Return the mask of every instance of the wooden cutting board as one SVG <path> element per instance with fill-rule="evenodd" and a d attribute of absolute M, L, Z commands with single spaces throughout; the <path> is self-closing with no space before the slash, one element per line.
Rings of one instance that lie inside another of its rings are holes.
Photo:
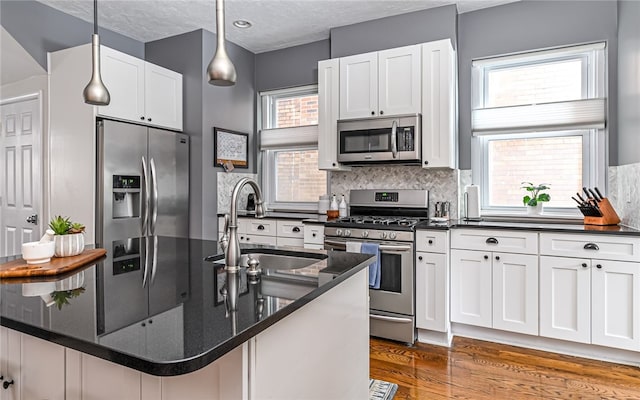
<path fill-rule="evenodd" d="M 106 250 L 101 248 L 86 250 L 82 253 L 76 256 L 64 257 L 53 257 L 48 263 L 36 264 L 27 264 L 25 260 L 21 258 L 0 265 L 0 278 L 18 278 L 25 277 L 52 276 L 66 273 L 95 261 L 102 257 L 106 254 Z"/>

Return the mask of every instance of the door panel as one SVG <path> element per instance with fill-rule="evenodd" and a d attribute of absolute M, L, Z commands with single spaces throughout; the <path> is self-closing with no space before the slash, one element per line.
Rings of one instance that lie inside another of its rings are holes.
<path fill-rule="evenodd" d="M 451 321 L 490 328 L 492 324 L 492 301 L 491 297 L 492 289 L 491 253 L 485 252 L 462 250 L 451 250 Z"/>
<path fill-rule="evenodd" d="M 150 226 L 154 228 L 150 233 L 154 235 L 177 237 L 188 237 L 188 230 L 189 154 L 189 143 L 187 135 L 159 129 L 149 128 L 149 148 L 150 170 L 152 184 L 151 189 L 153 199 L 152 214 L 156 216 L 150 215 Z M 154 180 L 157 191 L 157 200 L 156 202 L 153 188 Z"/>
<path fill-rule="evenodd" d="M 34 223 L 26 222 L 33 214 L 42 219 L 41 204 L 42 206 L 41 136 L 40 100 L 38 96 L 33 96 L 23 100 L 6 102 L 1 106 L 0 155 L 0 161 L 2 173 L 0 179 L 0 219 L 3 223 L 0 227 L 0 256 L 21 254 L 21 243 L 38 240 L 41 234 L 40 221 Z"/>

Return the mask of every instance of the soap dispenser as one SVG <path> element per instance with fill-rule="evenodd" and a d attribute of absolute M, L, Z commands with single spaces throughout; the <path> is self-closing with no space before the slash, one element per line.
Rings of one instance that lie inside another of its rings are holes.
<path fill-rule="evenodd" d="M 342 218 L 347 216 L 347 203 L 346 203 L 344 195 L 341 195 L 341 200 L 338 207 L 339 213 L 339 217 Z"/>
<path fill-rule="evenodd" d="M 332 197 L 329 209 L 327 212 L 327 217 L 331 219 L 337 218 L 339 215 L 339 208 L 336 196 L 335 194 L 332 194 Z"/>

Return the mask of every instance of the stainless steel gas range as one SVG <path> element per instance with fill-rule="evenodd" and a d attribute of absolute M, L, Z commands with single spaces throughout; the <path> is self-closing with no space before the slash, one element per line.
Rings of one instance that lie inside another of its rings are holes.
<path fill-rule="evenodd" d="M 370 334 L 375 336 L 410 343 L 415 342 L 415 289 L 414 228 L 417 223 L 428 219 L 429 195 L 428 190 L 351 190 L 350 195 L 350 217 L 325 223 L 325 250 L 346 250 L 348 243 L 378 243 L 380 252 L 381 270 L 380 289 L 370 288 Z"/>

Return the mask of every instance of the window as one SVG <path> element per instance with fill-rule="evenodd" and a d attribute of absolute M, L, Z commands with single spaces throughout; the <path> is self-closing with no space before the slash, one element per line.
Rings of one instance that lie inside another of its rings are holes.
<path fill-rule="evenodd" d="M 473 180 L 480 184 L 483 214 L 518 212 L 524 211 L 522 182 L 545 183 L 550 185 L 551 201 L 545 205 L 545 213 L 577 214 L 572 198 L 583 186 L 604 188 L 606 171 L 605 121 L 606 109 L 604 44 L 600 43 L 474 61 L 472 73 L 472 155 Z"/>
<path fill-rule="evenodd" d="M 261 93 L 262 129 L 260 133 L 260 145 L 262 161 L 262 179 L 264 195 L 267 208 L 273 210 L 298 210 L 309 211 L 316 210 L 319 196 L 327 193 L 327 173 L 318 169 L 317 129 L 318 115 L 318 104 L 317 87 L 306 87 L 281 90 Z"/>

